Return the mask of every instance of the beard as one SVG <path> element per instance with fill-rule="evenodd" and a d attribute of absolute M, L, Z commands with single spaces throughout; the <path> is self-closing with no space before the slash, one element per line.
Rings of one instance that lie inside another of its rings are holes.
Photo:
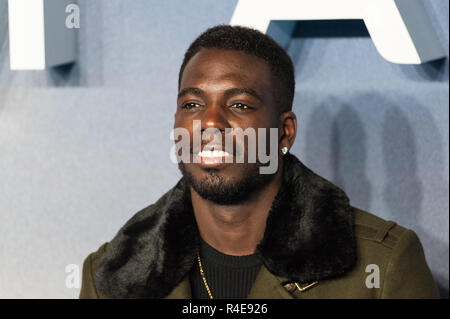
<path fill-rule="evenodd" d="M 201 179 L 196 178 L 186 167 L 184 163 L 180 161 L 179 168 L 188 185 L 192 187 L 202 198 L 220 205 L 234 205 L 242 203 L 250 199 L 252 195 L 258 192 L 270 183 L 276 174 L 260 174 L 259 167 L 262 166 L 259 162 L 252 164 L 247 164 L 243 172 L 238 179 L 230 179 L 223 176 L 218 169 L 211 168 L 203 169 L 208 175 Z"/>

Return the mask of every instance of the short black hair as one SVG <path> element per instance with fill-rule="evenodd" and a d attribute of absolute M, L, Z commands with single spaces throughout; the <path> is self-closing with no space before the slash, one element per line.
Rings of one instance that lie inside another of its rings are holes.
<path fill-rule="evenodd" d="M 269 65 L 275 81 L 275 101 L 280 107 L 280 113 L 291 110 L 295 91 L 295 79 L 293 63 L 286 51 L 271 37 L 257 30 L 246 27 L 225 25 L 219 25 L 208 29 L 192 42 L 185 54 L 179 73 L 178 87 L 180 87 L 183 72 L 187 64 L 194 55 L 202 48 L 212 48 L 241 51 L 255 56 L 264 59 Z"/>

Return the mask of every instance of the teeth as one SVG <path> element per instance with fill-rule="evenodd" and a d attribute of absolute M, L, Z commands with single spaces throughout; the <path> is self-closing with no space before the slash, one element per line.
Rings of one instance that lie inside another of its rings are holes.
<path fill-rule="evenodd" d="M 230 156 L 230 154 L 228 152 L 220 150 L 221 151 L 215 150 L 211 151 L 207 150 L 209 151 L 202 151 L 198 153 L 198 156 L 203 157 L 223 157 Z"/>

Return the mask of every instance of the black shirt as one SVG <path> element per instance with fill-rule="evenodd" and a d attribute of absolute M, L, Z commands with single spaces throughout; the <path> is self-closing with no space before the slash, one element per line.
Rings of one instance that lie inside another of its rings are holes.
<path fill-rule="evenodd" d="M 248 295 L 261 267 L 262 263 L 255 254 L 243 256 L 234 256 L 221 253 L 201 239 L 200 246 L 200 255 L 202 266 L 207 283 L 214 299 L 245 299 Z M 190 280 L 192 292 L 192 298 L 197 299 L 210 299 L 202 278 L 197 259 L 190 273 Z"/>

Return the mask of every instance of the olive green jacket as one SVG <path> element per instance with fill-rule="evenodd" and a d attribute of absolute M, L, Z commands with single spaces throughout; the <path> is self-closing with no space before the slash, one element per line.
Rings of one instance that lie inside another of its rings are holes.
<path fill-rule="evenodd" d="M 262 259 L 263 265 L 247 298 L 287 299 L 323 298 L 439 298 L 437 288 L 426 262 L 422 246 L 414 232 L 351 206 L 343 191 L 312 172 L 293 156 L 287 155 L 283 185 L 272 206 L 267 222 L 264 237 L 254 252 Z M 118 233 L 115 238 L 88 256 L 84 262 L 80 298 L 191 298 L 189 272 L 194 264 L 199 241 L 199 236 L 186 183 L 182 179 L 177 185 L 154 204 L 137 213 Z"/>

